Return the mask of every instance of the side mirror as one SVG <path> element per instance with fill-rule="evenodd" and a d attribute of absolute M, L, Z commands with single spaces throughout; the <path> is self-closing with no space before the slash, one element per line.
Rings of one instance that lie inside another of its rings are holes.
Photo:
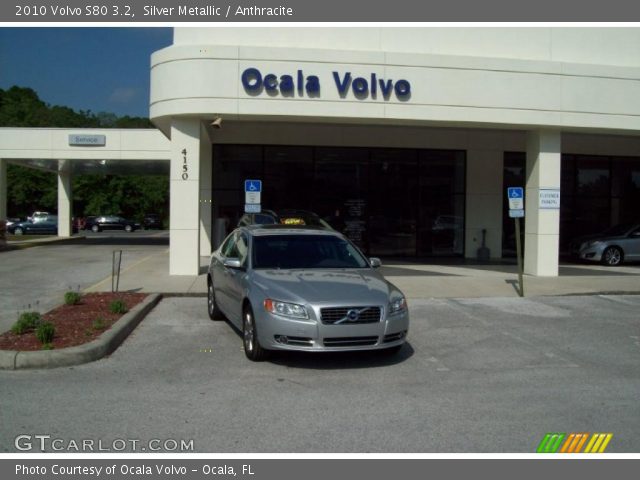
<path fill-rule="evenodd" d="M 382 264 L 380 259 L 376 257 L 371 257 L 369 260 L 370 266 L 373 268 L 377 268 L 381 267 Z"/>
<path fill-rule="evenodd" d="M 227 258 L 223 260 L 223 265 L 228 268 L 235 269 L 241 269 L 242 267 L 241 261 L 237 258 Z"/>

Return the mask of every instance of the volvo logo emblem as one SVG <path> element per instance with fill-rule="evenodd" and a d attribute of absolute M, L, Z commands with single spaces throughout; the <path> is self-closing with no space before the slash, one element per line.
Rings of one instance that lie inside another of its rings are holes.
<path fill-rule="evenodd" d="M 359 311 L 355 310 L 349 310 L 346 316 L 349 322 L 354 322 L 358 321 L 359 317 Z"/>

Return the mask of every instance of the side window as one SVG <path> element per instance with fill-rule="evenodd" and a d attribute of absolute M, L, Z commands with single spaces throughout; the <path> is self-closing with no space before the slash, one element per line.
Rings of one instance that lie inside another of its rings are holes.
<path fill-rule="evenodd" d="M 235 247 L 234 243 L 234 234 L 230 234 L 224 242 L 220 249 L 221 254 L 225 257 L 229 257 L 229 252 Z"/>
<path fill-rule="evenodd" d="M 237 257 L 240 260 L 242 265 L 246 267 L 246 263 L 248 255 L 248 242 L 246 237 L 244 234 L 240 234 L 237 239 L 236 246 Z"/>

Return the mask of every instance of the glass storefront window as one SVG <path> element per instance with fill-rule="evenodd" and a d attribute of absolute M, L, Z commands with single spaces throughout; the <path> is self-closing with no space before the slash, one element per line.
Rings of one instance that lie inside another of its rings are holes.
<path fill-rule="evenodd" d="M 465 165 L 463 152 L 439 151 L 423 151 L 419 151 L 419 190 L 418 201 L 420 208 L 419 216 L 418 247 L 418 256 L 429 255 L 439 256 L 462 255 L 464 251 L 464 189 Z"/>
<path fill-rule="evenodd" d="M 583 235 L 600 232 L 615 224 L 637 221 L 637 211 L 640 204 L 640 158 L 563 154 L 561 164 L 560 253 L 567 253 L 569 243 L 573 238 Z M 504 187 L 524 185 L 526 156 L 524 152 L 509 152 L 504 154 Z M 503 214 L 503 255 L 508 256 L 514 252 L 513 220 L 509 219 L 507 203 L 505 198 Z"/>
<path fill-rule="evenodd" d="M 368 255 L 391 256 L 459 256 L 464 254 L 465 152 L 459 151 L 367 148 L 217 145 L 213 152 L 214 215 L 226 215 L 229 219 L 229 228 L 234 228 L 242 212 L 244 199 L 243 182 L 246 177 L 263 179 L 262 206 L 275 210 L 286 208 L 303 209 L 313 211 L 360 246 Z"/>
<path fill-rule="evenodd" d="M 418 166 L 416 150 L 384 150 L 371 151 L 370 178 L 370 197 L 368 219 L 369 223 L 368 227 L 369 249 L 372 255 L 385 256 L 393 255 L 412 256 L 416 255 L 416 233 L 418 206 L 416 199 L 418 195 Z"/>
<path fill-rule="evenodd" d="M 313 149 L 309 147 L 267 146 L 264 150 L 265 170 L 263 182 L 270 187 L 264 191 L 262 201 L 265 208 L 276 210 L 293 208 L 297 209 L 310 210 L 312 206 L 311 186 L 313 185 Z"/>

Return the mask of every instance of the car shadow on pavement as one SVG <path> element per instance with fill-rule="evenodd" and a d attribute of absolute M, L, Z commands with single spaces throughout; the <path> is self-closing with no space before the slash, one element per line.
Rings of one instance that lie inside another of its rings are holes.
<path fill-rule="evenodd" d="M 285 351 L 272 351 L 268 361 L 274 364 L 291 368 L 322 370 L 340 370 L 374 368 L 390 366 L 402 363 L 414 355 L 415 351 L 410 343 L 406 342 L 398 353 L 390 354 L 382 350 L 339 352 L 307 352 Z"/>
<path fill-rule="evenodd" d="M 124 236 L 109 236 L 99 237 L 95 236 L 93 237 L 88 237 L 80 241 L 79 243 L 85 245 L 91 245 L 95 246 L 102 245 L 130 245 L 165 246 L 169 245 L 169 237 L 152 237 L 148 236 L 132 237 L 134 236 L 128 238 Z"/>
<path fill-rule="evenodd" d="M 412 357 L 415 352 L 410 342 L 406 341 L 398 353 L 393 354 L 385 350 L 371 350 L 336 352 L 311 352 L 276 350 L 270 351 L 266 361 L 274 364 L 291 368 L 296 368 L 322 370 L 337 370 L 371 368 L 389 366 L 399 364 Z M 225 321 L 242 341 L 242 332 L 226 319 Z"/>

